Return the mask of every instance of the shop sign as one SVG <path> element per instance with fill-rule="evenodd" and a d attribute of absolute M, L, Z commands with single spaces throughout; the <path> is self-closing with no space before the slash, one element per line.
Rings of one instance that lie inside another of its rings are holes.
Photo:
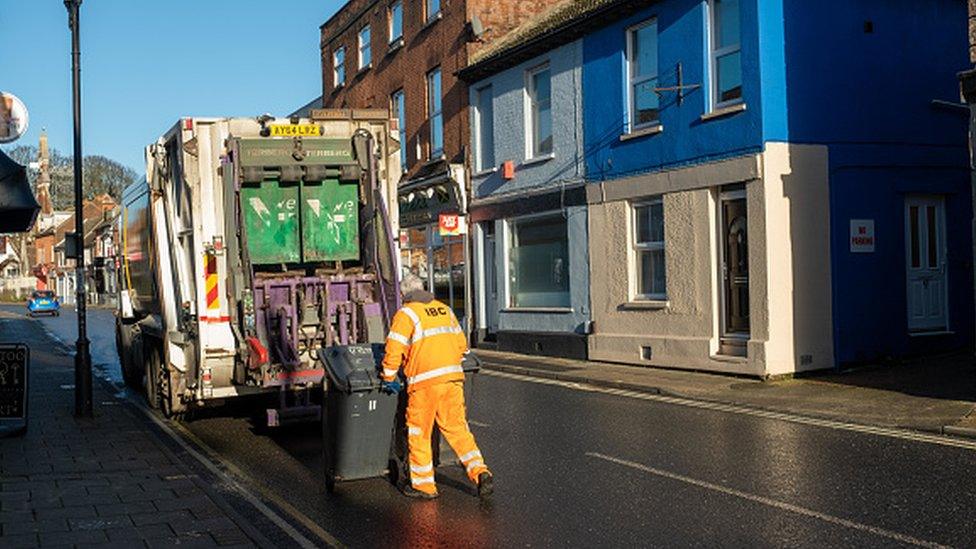
<path fill-rule="evenodd" d="M 871 253 L 875 252 L 875 244 L 874 219 L 852 219 L 850 222 L 850 249 L 851 253 Z"/>
<path fill-rule="evenodd" d="M 456 236 L 466 234 L 466 224 L 464 216 L 457 214 L 439 214 L 438 221 L 439 234 L 442 236 Z"/>
<path fill-rule="evenodd" d="M 23 344 L 5 344 L 0 344 L 0 437 L 22 434 L 26 430 L 27 424 L 27 412 L 29 349 Z"/>

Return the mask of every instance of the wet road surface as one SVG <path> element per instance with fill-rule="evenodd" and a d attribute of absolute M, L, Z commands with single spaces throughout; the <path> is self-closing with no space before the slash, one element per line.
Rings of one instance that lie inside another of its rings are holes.
<path fill-rule="evenodd" d="M 346 545 L 439 546 L 883 546 L 976 547 L 976 449 L 953 446 L 650 401 L 623 395 L 483 373 L 475 379 L 469 412 L 472 428 L 497 479 L 494 500 L 480 503 L 459 467 L 445 467 L 439 474 L 440 499 L 428 503 L 405 499 L 384 479 L 339 483 L 335 494 L 327 494 L 322 476 L 321 436 L 315 423 L 270 430 L 262 426 L 263 403 L 209 411 L 184 426 L 263 492 L 287 503 Z M 91 310 L 89 327 L 94 361 L 118 375 L 111 311 Z M 69 345 L 75 338 L 74 316 L 68 310 L 61 317 L 37 319 Z"/>

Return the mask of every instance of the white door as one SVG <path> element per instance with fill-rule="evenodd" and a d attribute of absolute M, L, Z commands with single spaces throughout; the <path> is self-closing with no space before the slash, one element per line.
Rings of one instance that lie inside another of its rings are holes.
<path fill-rule="evenodd" d="M 945 215 L 943 198 L 934 196 L 915 196 L 906 198 L 905 218 L 906 228 L 906 256 L 908 307 L 908 327 L 910 332 L 943 331 L 948 329 L 947 298 Z"/>
<path fill-rule="evenodd" d="M 496 243 L 494 231 L 494 221 L 490 221 L 483 224 L 484 244 L 484 267 L 485 307 L 487 331 L 490 335 L 496 333 L 498 328 L 498 296 L 496 250 Z"/>

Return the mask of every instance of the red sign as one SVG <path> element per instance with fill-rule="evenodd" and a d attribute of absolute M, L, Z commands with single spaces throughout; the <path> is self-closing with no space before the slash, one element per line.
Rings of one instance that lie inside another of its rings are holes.
<path fill-rule="evenodd" d="M 440 214 L 438 220 L 439 234 L 442 236 L 453 236 L 465 234 L 465 222 L 464 217 L 457 214 Z"/>

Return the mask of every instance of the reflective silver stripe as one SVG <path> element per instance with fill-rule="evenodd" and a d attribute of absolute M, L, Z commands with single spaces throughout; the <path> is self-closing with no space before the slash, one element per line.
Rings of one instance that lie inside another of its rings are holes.
<path fill-rule="evenodd" d="M 410 318 L 414 325 L 414 332 L 412 338 L 412 342 L 419 341 L 423 337 L 420 320 L 419 316 L 411 309 L 405 306 L 400 309 L 405 314 Z"/>
<path fill-rule="evenodd" d="M 466 466 L 466 471 L 469 472 L 475 468 L 478 467 L 484 466 L 484 465 L 483 461 L 479 459 L 480 460 L 475 460 L 470 463 Z"/>
<path fill-rule="evenodd" d="M 431 484 L 435 484 L 435 479 L 432 477 L 423 477 L 419 478 L 411 478 L 411 484 L 414 485 Z"/>
<path fill-rule="evenodd" d="M 482 456 L 479 450 L 474 450 L 461 456 L 459 456 L 459 460 L 463 462 L 467 462 L 467 461 L 477 457 L 477 458 L 481 458 Z"/>
<path fill-rule="evenodd" d="M 422 435 L 422 431 L 421 428 L 413 426 L 409 426 L 408 429 L 408 436 L 418 436 Z"/>
<path fill-rule="evenodd" d="M 420 466 L 410 465 L 410 469 L 412 473 L 430 473 L 433 469 L 433 465 L 434 464 L 430 463 L 424 466 Z"/>
<path fill-rule="evenodd" d="M 445 375 L 456 373 L 463 373 L 463 368 L 459 365 L 452 365 L 439 368 L 422 373 L 408 378 L 408 383 L 412 384 Z"/>
<path fill-rule="evenodd" d="M 383 376 L 388 377 L 395 377 L 398 372 L 398 370 L 394 369 L 384 369 L 383 372 Z"/>
<path fill-rule="evenodd" d="M 396 332 L 390 331 L 388 335 L 387 339 L 391 339 L 405 345 L 409 345 L 410 343 L 409 339 L 405 336 Z"/>
<path fill-rule="evenodd" d="M 444 334 L 461 334 L 462 332 L 461 328 L 456 326 L 443 326 L 445 327 L 440 327 L 428 329 L 423 331 L 423 337 L 429 337 Z"/>

